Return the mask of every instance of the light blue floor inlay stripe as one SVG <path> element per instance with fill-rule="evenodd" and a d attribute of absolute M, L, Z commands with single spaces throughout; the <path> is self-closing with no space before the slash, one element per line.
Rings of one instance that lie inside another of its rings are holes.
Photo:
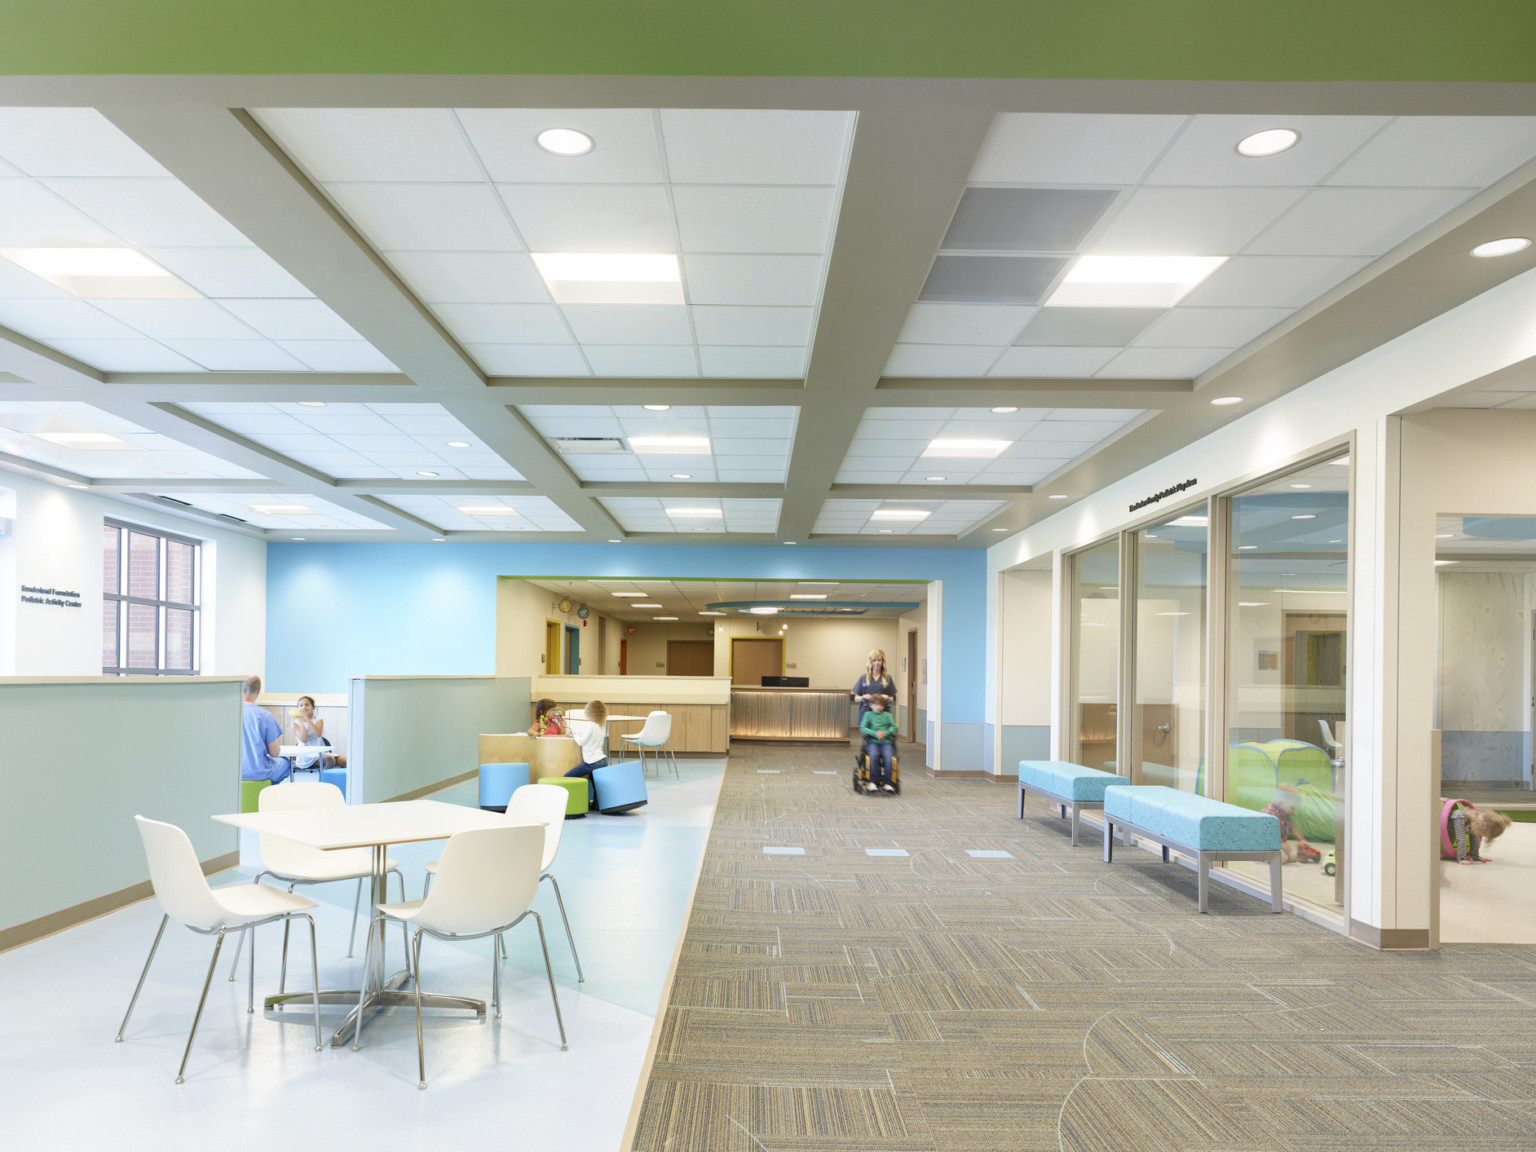
<path fill-rule="evenodd" d="M 982 859 L 990 859 L 1013 858 L 1010 852 L 1003 850 L 984 850 L 972 849 L 966 851 L 970 857 Z"/>
<path fill-rule="evenodd" d="M 865 851 L 867 855 L 878 857 L 906 857 L 910 855 L 907 850 L 899 848 L 867 848 Z"/>
<path fill-rule="evenodd" d="M 813 774 L 824 775 L 841 775 L 837 772 L 828 770 L 813 770 Z"/>
<path fill-rule="evenodd" d="M 779 855 L 803 855 L 806 850 L 802 847 L 764 846 L 763 850 L 764 854 Z"/>
<path fill-rule="evenodd" d="M 773 770 L 757 769 L 757 774 L 780 774 L 780 770 Z"/>

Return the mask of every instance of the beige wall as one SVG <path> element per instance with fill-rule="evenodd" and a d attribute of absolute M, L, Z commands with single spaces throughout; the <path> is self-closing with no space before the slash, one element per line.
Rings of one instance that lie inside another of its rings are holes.
<path fill-rule="evenodd" d="M 785 676 L 809 677 L 811 687 L 852 687 L 865 668 L 871 648 L 883 648 L 893 666 L 898 660 L 895 650 L 897 632 L 896 621 L 890 618 L 834 620 L 780 620 L 773 618 L 758 618 L 739 617 L 715 620 L 716 676 L 730 676 L 730 638 L 747 637 L 780 638 L 784 640 Z"/>
<path fill-rule="evenodd" d="M 711 626 L 706 622 L 680 622 L 674 623 L 635 623 L 635 634 L 624 638 L 628 641 L 627 674 L 632 675 L 652 676 L 667 674 L 667 644 L 668 640 L 693 641 L 709 641 L 712 635 Z M 616 657 L 613 672 L 617 672 Z"/>
<path fill-rule="evenodd" d="M 597 675 L 617 672 L 618 640 L 622 634 L 622 624 L 593 610 L 584 624 L 573 612 L 561 614 L 556 607 L 561 596 L 520 578 L 504 577 L 498 579 L 496 629 L 496 676 L 539 676 L 547 673 L 543 663 L 546 621 L 552 620 L 581 629 L 580 644 L 581 674 Z M 599 620 L 603 621 L 603 643 L 599 641 Z M 560 668 L 557 672 L 577 671 Z M 631 644 L 631 669 L 634 652 Z"/>
<path fill-rule="evenodd" d="M 1051 634 L 1053 574 L 1048 570 L 1004 573 L 1001 578 L 1002 616 L 1005 642 L 1001 646 L 1002 676 L 1008 687 L 999 703 L 1000 723 L 1004 725 L 1051 725 L 1052 638 Z"/>

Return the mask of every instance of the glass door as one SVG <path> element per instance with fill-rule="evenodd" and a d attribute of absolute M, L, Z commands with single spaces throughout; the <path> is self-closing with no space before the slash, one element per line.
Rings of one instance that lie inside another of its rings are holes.
<path fill-rule="evenodd" d="M 1131 778 L 1134 783 L 1165 786 L 1206 794 L 1207 786 L 1204 775 L 1205 663 L 1209 519 L 1203 508 L 1174 517 L 1135 533 L 1135 587 L 1134 706 L 1131 727 Z"/>
<path fill-rule="evenodd" d="M 1071 667 L 1073 741 L 1070 755 L 1075 763 L 1101 770 L 1116 771 L 1120 626 L 1120 547 L 1117 537 L 1072 556 Z"/>

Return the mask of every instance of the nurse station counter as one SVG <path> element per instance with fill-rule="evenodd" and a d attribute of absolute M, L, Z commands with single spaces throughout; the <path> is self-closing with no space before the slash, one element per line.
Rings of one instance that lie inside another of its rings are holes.
<path fill-rule="evenodd" d="M 733 685 L 730 689 L 730 734 L 732 738 L 750 740 L 829 741 L 847 742 L 850 734 L 850 691 L 846 688 L 757 687 L 746 685 Z"/>

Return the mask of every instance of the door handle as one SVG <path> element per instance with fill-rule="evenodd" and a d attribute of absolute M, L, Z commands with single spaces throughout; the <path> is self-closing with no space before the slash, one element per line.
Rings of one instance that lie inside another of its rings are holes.
<path fill-rule="evenodd" d="M 1163 724 L 1155 727 L 1155 731 L 1166 734 L 1171 733 L 1171 724 Z"/>

